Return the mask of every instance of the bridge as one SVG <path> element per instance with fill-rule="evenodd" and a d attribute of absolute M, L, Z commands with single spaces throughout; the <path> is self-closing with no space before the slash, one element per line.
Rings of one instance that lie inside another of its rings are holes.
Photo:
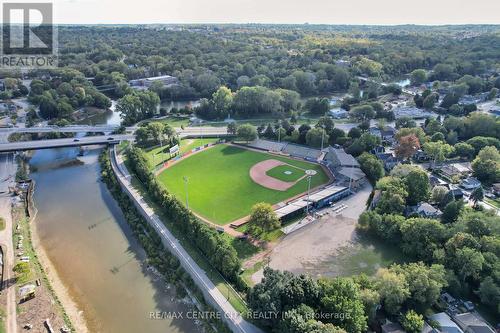
<path fill-rule="evenodd" d="M 133 134 L 122 134 L 118 135 L 108 134 L 106 135 L 92 136 L 76 138 L 56 139 L 51 139 L 28 141 L 24 141 L 5 143 L 0 143 L 0 153 L 42 149 L 57 148 L 83 146 L 89 145 L 110 144 L 115 144 L 125 140 L 134 141 L 135 137 Z M 176 130 L 179 138 L 200 137 L 223 137 L 230 136 L 225 127 L 189 127 L 184 129 L 178 128 Z M 86 131 L 90 128 L 94 129 L 97 127 L 85 127 Z M 15 130 L 24 130 L 21 128 L 15 128 Z M 131 132 L 135 130 L 135 128 L 130 128 Z"/>
<path fill-rule="evenodd" d="M 93 136 L 78 138 L 56 139 L 52 139 L 31 141 L 4 143 L 0 145 L 0 153 L 42 149 L 71 147 L 104 144 L 115 144 L 125 140 L 134 141 L 134 135 L 101 135 L 99 136 Z"/>
<path fill-rule="evenodd" d="M 96 125 L 92 126 L 86 125 L 74 125 L 72 126 L 66 126 L 62 127 L 56 126 L 39 126 L 19 128 L 17 127 L 4 128 L 0 128 L 0 133 L 5 133 L 9 134 L 18 133 L 50 133 L 54 132 L 63 133 L 78 133 L 101 132 L 106 133 L 113 132 L 120 127 L 116 125 Z"/>

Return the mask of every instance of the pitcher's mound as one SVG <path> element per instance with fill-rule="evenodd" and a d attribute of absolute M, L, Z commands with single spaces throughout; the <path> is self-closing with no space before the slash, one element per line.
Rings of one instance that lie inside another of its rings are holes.
<path fill-rule="evenodd" d="M 286 163 L 273 159 L 269 159 L 256 164 L 250 169 L 249 173 L 252 180 L 256 183 L 264 187 L 274 190 L 283 191 L 287 190 L 296 184 L 298 180 L 292 182 L 288 182 L 277 179 L 266 174 L 270 170 L 278 166 L 287 165 Z"/>

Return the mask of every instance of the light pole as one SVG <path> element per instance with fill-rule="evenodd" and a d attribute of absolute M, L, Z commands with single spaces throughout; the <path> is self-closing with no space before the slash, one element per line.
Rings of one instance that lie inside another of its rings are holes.
<path fill-rule="evenodd" d="M 305 172 L 308 177 L 308 186 L 307 197 L 306 214 L 309 215 L 309 210 L 310 194 L 311 180 L 312 176 L 314 176 L 317 172 L 314 170 L 306 170 Z"/>
<path fill-rule="evenodd" d="M 185 197 L 186 202 L 186 206 L 189 211 L 188 193 L 188 178 L 187 176 L 183 176 L 183 178 L 185 186 L 185 193 L 186 199 Z"/>
<path fill-rule="evenodd" d="M 323 151 L 324 143 L 324 142 L 325 126 L 323 125 L 321 126 L 322 130 L 322 134 L 321 147 L 321 151 Z"/>
<path fill-rule="evenodd" d="M 281 129 L 281 120 L 279 120 L 278 125 L 279 123 L 278 132 L 278 143 L 280 143 Z"/>

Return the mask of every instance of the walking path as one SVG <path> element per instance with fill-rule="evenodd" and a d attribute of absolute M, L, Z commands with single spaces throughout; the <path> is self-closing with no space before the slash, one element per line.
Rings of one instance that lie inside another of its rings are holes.
<path fill-rule="evenodd" d="M 182 266 L 200 289 L 204 295 L 207 302 L 214 306 L 220 313 L 221 318 L 225 321 L 233 332 L 246 333 L 264 333 L 260 329 L 243 319 L 226 298 L 216 287 L 206 274 L 190 256 L 178 241 L 165 226 L 137 190 L 132 185 L 131 180 L 131 176 L 125 166 L 121 157 L 116 155 L 114 147 L 110 149 L 110 157 L 113 170 L 123 190 L 133 201 L 135 205 L 148 222 L 157 232 L 160 236 L 164 245 L 178 258 Z"/>
<path fill-rule="evenodd" d="M 0 243 L 3 249 L 4 279 L 4 288 L 2 292 L 6 292 L 7 299 L 6 310 L 6 331 L 9 333 L 17 333 L 16 290 L 15 281 L 12 270 L 15 260 L 12 235 L 13 225 L 11 210 L 12 198 L 8 191 L 9 185 L 13 187 L 16 169 L 16 165 L 12 154 L 1 154 L 0 159 L 2 166 L 0 173 L 1 192 L 0 197 L 0 215 L 5 221 L 5 229 L 0 232 Z"/>

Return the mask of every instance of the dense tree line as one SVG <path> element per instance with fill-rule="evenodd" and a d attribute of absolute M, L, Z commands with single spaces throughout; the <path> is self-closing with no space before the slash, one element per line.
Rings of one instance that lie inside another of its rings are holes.
<path fill-rule="evenodd" d="M 463 203 L 446 196 L 441 195 L 441 201 L 448 202 L 445 206 L 441 220 L 416 217 L 412 218 L 404 218 L 399 211 L 379 209 L 363 213 L 360 218 L 360 225 L 387 242 L 399 247 L 408 258 L 419 260 L 432 265 L 439 264 L 446 268 L 446 279 L 449 289 L 453 294 L 465 297 L 478 297 L 481 302 L 488 306 L 495 312 L 500 313 L 500 267 L 499 263 L 500 249 L 500 220 L 494 213 L 478 211 L 473 211 L 469 208 L 465 208 Z M 405 192 L 404 184 L 393 178 L 391 187 L 385 185 L 385 193 L 392 191 Z M 406 193 L 412 193 L 409 189 Z"/>
<path fill-rule="evenodd" d="M 239 289 L 244 289 L 247 287 L 239 275 L 241 266 L 235 250 L 217 231 L 198 219 L 181 203 L 160 184 L 150 170 L 146 159 L 141 149 L 136 147 L 132 147 L 127 150 L 127 154 L 132 171 L 144 185 L 148 189 L 148 193 L 151 197 L 161 208 L 166 217 L 171 221 L 180 232 L 193 242 L 193 244 L 223 276 L 233 283 Z"/>
<path fill-rule="evenodd" d="M 164 276 L 167 282 L 176 286 L 178 295 L 182 297 L 183 288 L 188 288 L 196 294 L 197 299 L 203 302 L 203 307 L 208 310 L 211 306 L 205 302 L 203 295 L 191 278 L 185 271 L 180 264 L 178 259 L 166 250 L 158 234 L 149 224 L 140 213 L 127 195 L 122 190 L 114 174 L 109 157 L 108 151 L 104 150 L 99 157 L 101 169 L 101 178 L 119 205 L 127 223 L 132 230 L 135 237 L 139 242 L 146 253 L 148 263 Z M 218 331 L 225 332 L 230 332 L 226 325 L 220 320 L 212 318 L 205 319 L 212 325 L 216 326 Z"/>
<path fill-rule="evenodd" d="M 40 108 L 40 116 L 46 119 L 72 119 L 73 113 L 76 109 L 86 106 L 92 106 L 98 108 L 105 109 L 111 107 L 111 102 L 109 98 L 95 89 L 95 87 L 85 78 L 81 72 L 71 69 L 64 69 L 62 70 L 54 70 L 45 78 L 36 79 L 32 80 L 30 86 L 31 90 L 28 96 L 29 101 Z"/>

